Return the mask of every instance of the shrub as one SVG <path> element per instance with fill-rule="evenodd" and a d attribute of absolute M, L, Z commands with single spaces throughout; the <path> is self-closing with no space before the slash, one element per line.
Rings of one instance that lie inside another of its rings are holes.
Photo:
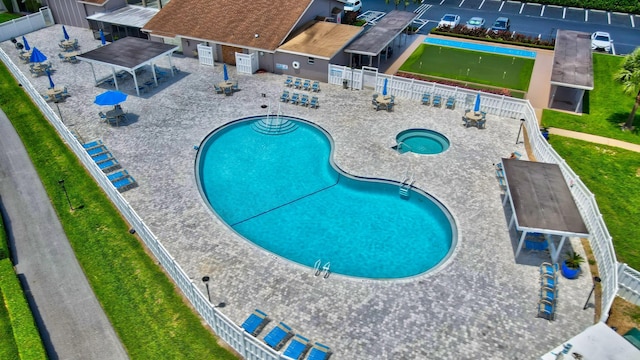
<path fill-rule="evenodd" d="M 469 29 L 462 25 L 457 26 L 452 28 L 448 26 L 432 29 L 431 33 L 436 34 L 464 38 L 503 43 L 531 47 L 550 49 L 553 49 L 555 42 L 554 40 L 544 40 L 534 36 L 529 36 L 522 34 L 509 31 L 500 31 L 496 33 L 479 28 L 475 29 Z"/>

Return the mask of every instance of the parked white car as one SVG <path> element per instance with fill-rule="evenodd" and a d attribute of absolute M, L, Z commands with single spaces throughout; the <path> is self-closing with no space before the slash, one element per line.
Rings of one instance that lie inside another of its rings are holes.
<path fill-rule="evenodd" d="M 362 4 L 361 0 L 346 0 L 344 6 L 344 11 L 348 11 L 355 12 L 360 11 Z"/>
<path fill-rule="evenodd" d="M 473 17 L 467 21 L 465 25 L 466 28 L 471 29 L 483 28 L 485 23 L 485 21 L 483 18 L 479 17 Z"/>
<path fill-rule="evenodd" d="M 447 26 L 452 27 L 459 25 L 460 21 L 460 16 L 453 14 L 445 14 L 440 21 L 438 25 L 438 27 L 443 27 Z"/>
<path fill-rule="evenodd" d="M 597 31 L 592 34 L 591 39 L 591 44 L 592 50 L 603 50 L 607 52 L 611 52 L 611 45 L 612 41 L 609 33 L 605 32 Z"/>

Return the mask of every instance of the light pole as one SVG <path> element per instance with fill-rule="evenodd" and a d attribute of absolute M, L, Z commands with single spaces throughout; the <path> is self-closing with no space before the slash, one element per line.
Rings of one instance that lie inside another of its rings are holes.
<path fill-rule="evenodd" d="M 600 283 L 602 279 L 597 276 L 595 276 L 593 280 L 594 280 L 594 283 L 592 288 L 590 292 L 586 302 L 583 308 L 583 310 L 586 310 L 588 307 L 589 301 L 596 287 L 597 283 Z"/>
<path fill-rule="evenodd" d="M 209 282 L 210 278 L 209 276 L 205 276 L 203 277 L 202 278 L 202 282 L 205 284 L 207 292 L 209 302 L 211 303 L 211 299 L 210 294 L 208 282 Z"/>
<path fill-rule="evenodd" d="M 526 119 L 522 118 L 520 120 L 521 122 L 518 133 L 516 140 L 516 146 L 519 142 L 519 138 L 523 128 L 525 120 Z"/>
<path fill-rule="evenodd" d="M 68 193 L 64 184 L 64 179 L 60 179 L 58 182 L 61 186 L 64 192 L 69 205 L 71 211 L 73 211 L 75 210 L 72 205 L 69 197 Z"/>

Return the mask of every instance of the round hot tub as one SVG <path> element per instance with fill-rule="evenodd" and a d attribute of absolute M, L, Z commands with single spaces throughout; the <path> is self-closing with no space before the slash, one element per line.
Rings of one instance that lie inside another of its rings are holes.
<path fill-rule="evenodd" d="M 438 154 L 444 152 L 449 148 L 450 144 L 449 140 L 445 136 L 438 132 L 427 129 L 409 129 L 401 132 L 396 136 L 397 145 L 394 148 L 401 153 L 410 152 L 418 154 Z"/>

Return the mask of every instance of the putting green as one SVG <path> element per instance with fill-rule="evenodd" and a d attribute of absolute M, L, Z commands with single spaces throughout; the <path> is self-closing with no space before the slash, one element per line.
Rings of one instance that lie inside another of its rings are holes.
<path fill-rule="evenodd" d="M 465 82 L 470 82 L 517 90 L 527 91 L 533 70 L 534 60 L 530 59 L 457 49 L 440 46 L 428 45 L 424 44 L 419 46 L 400 68 L 401 71 L 434 76 Z"/>

